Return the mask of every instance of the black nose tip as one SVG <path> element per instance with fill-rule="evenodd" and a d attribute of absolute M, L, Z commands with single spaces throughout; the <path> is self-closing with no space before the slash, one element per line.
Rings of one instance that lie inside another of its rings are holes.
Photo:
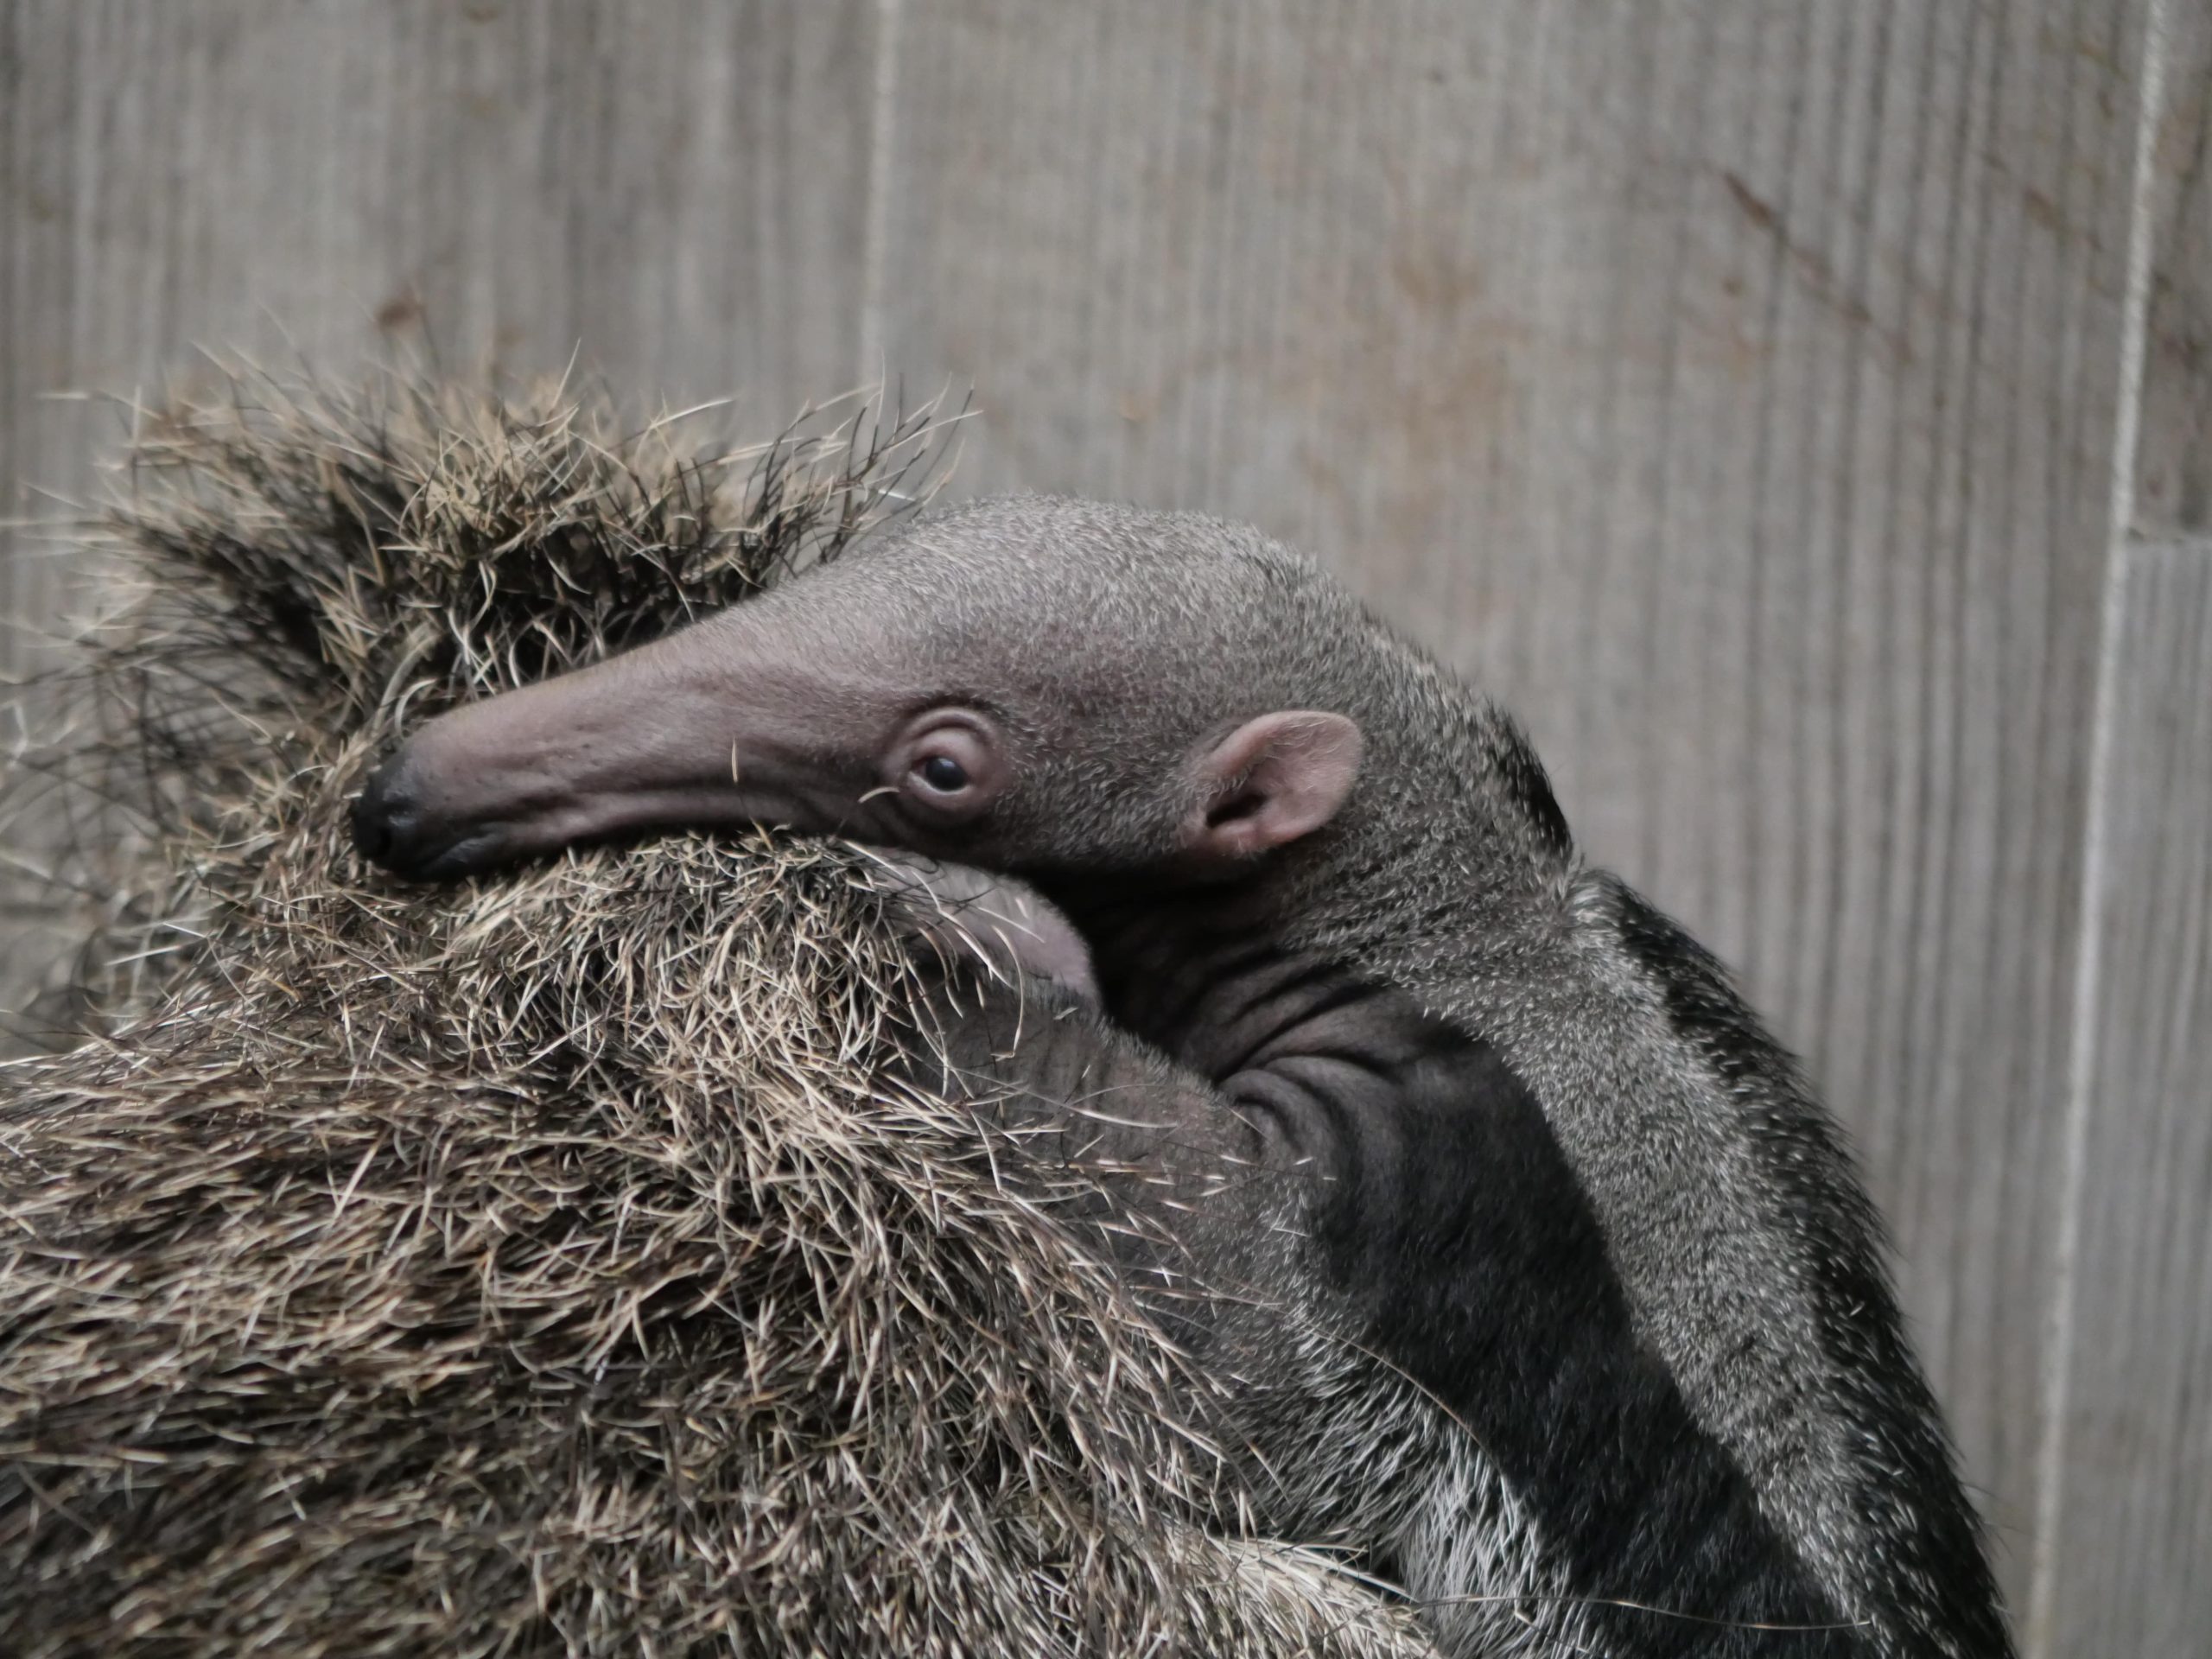
<path fill-rule="evenodd" d="M 386 868 L 402 871 L 413 861 L 410 855 L 421 828 L 421 812 L 399 775 L 400 763 L 397 760 L 385 761 L 370 775 L 351 808 L 350 823 L 354 847 L 365 858 Z"/>
<path fill-rule="evenodd" d="M 396 874 L 417 880 L 442 880 L 480 873 L 512 856 L 513 847 L 508 827 L 498 821 L 459 817 L 435 795 L 425 797 L 413 752 L 404 747 L 372 771 L 349 810 L 350 830 L 355 849 L 367 860 Z"/>

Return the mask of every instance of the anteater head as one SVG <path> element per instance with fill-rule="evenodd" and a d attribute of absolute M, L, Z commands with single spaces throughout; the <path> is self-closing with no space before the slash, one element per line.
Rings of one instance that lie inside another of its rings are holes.
<path fill-rule="evenodd" d="M 1016 497 L 978 503 L 931 517 L 654 643 L 576 672 L 449 711 L 421 728 L 370 778 L 353 810 L 356 844 L 372 860 L 410 876 L 452 877 L 567 845 L 655 827 L 771 824 L 893 845 L 1021 874 L 1159 868 L 1196 874 L 1236 869 L 1330 823 L 1356 789 L 1363 746 L 1360 722 L 1322 670 L 1363 626 L 1356 606 L 1308 566 L 1253 531 L 1195 516 L 1148 513 L 1058 499 Z"/>

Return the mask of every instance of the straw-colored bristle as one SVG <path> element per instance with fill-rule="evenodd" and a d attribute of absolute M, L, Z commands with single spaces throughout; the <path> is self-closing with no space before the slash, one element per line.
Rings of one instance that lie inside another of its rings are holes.
<path fill-rule="evenodd" d="M 1002 1191 L 966 1114 L 874 1081 L 909 969 L 864 856 L 826 843 L 676 836 L 440 890 L 398 887 L 367 870 L 346 844 L 344 804 L 365 763 L 404 726 L 450 701 L 543 677 L 734 601 L 929 493 L 936 417 L 817 419 L 764 450 L 689 452 L 668 422 L 632 428 L 558 391 L 514 404 L 393 378 L 341 396 L 240 375 L 221 398 L 144 414 L 107 535 L 136 569 L 132 598 L 99 627 L 15 787 L 92 788 L 134 815 L 144 853 L 105 867 L 117 893 L 78 987 L 98 1039 L 0 1073 L 0 1649 L 10 1654 L 1383 1655 L 1422 1651 L 1405 1619 L 1316 1556 L 1209 1533 L 1206 1516 L 1235 1507 L 1217 1459 L 1175 1417 L 1175 1357 L 1052 1215 Z"/>

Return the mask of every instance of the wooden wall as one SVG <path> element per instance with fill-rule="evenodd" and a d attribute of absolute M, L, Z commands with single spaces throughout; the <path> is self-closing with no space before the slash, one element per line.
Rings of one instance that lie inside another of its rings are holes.
<path fill-rule="evenodd" d="M 2212 0 L 0 0 L 0 470 L 15 513 L 83 486 L 112 416 L 51 395 L 190 377 L 198 345 L 307 355 L 326 373 L 427 335 L 448 364 L 557 371 L 574 351 L 623 391 L 686 401 L 732 393 L 763 420 L 881 373 L 977 390 L 962 486 L 1060 488 L 1246 517 L 1306 547 L 1526 717 L 1584 840 L 1729 957 L 1851 1128 L 1897 1236 L 1904 1298 L 1987 1513 L 2030 1653 L 2183 1652 L 2212 1626 Z M 0 556 L 0 607 L 35 626 L 61 605 L 67 571 L 22 534 Z M 15 969 L 38 957 L 39 918 L 18 909 Z M 8 632 L 0 666 L 36 654 Z"/>

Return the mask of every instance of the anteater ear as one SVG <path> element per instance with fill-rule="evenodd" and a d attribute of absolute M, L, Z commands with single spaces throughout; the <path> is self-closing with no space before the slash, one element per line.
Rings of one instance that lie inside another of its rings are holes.
<path fill-rule="evenodd" d="M 1351 719 L 1336 713 L 1294 710 L 1265 714 L 1243 724 L 1198 759 L 1200 803 L 1186 822 L 1183 836 L 1185 850 L 1205 860 L 1234 861 L 1252 856 L 1301 837 L 1326 823 L 1341 807 L 1357 777 L 1363 746 L 1360 728 Z"/>

